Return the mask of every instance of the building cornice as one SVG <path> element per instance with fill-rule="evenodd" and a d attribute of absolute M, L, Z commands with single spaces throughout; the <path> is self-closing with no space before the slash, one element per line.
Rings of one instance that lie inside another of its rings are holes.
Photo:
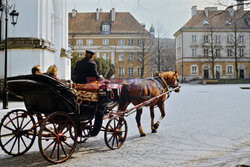
<path fill-rule="evenodd" d="M 8 38 L 8 49 L 44 49 L 48 50 L 52 52 L 56 52 L 57 51 L 54 46 L 54 45 L 49 42 L 42 39 L 36 38 Z M 5 40 L 2 40 L 0 43 L 0 50 L 4 50 L 5 48 Z"/>

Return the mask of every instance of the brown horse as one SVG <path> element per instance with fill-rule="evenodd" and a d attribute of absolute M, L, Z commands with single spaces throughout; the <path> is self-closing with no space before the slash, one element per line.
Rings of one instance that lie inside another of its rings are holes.
<path fill-rule="evenodd" d="M 178 81 L 177 76 L 178 78 L 177 72 L 167 71 L 169 72 L 165 72 L 155 75 L 155 77 L 154 78 L 144 79 L 138 79 L 132 80 L 122 86 L 120 97 L 118 110 L 122 111 L 126 110 L 127 107 L 131 102 L 133 105 L 137 105 L 149 99 L 157 96 L 164 92 L 169 90 L 169 87 L 174 87 L 172 88 L 178 87 Z M 165 95 L 161 97 L 152 101 L 152 102 L 146 105 L 150 107 L 151 121 L 151 125 L 152 133 L 157 133 L 156 129 L 157 129 L 159 125 L 161 120 L 165 117 L 166 113 L 165 112 L 164 102 L 167 98 L 166 95 Z M 136 119 L 138 128 L 141 136 L 145 136 L 145 134 L 142 129 L 141 124 L 141 120 L 142 108 L 138 108 L 136 112 Z M 161 114 L 161 116 L 159 120 L 154 124 L 154 106 L 158 106 L 160 110 Z M 175 92 L 179 92 L 179 89 L 176 89 Z"/>

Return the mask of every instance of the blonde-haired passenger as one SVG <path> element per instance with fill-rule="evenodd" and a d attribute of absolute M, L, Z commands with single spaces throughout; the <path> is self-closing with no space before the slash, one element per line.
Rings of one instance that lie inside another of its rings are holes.
<path fill-rule="evenodd" d="M 58 71 L 58 67 L 56 65 L 52 65 L 48 67 L 50 68 L 47 69 L 46 75 L 47 74 L 52 77 L 59 81 L 61 80 L 57 77 Z"/>

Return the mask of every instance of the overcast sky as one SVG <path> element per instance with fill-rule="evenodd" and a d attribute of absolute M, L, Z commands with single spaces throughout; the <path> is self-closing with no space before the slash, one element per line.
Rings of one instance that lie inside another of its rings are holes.
<path fill-rule="evenodd" d="M 129 12 L 141 23 L 146 23 L 146 29 L 148 30 L 151 24 L 160 27 L 160 33 L 165 37 L 174 38 L 173 34 L 187 22 L 191 17 L 191 8 L 193 5 L 197 5 L 198 10 L 204 9 L 204 7 L 211 6 L 217 6 L 221 9 L 225 8 L 222 6 L 218 6 L 218 1 L 222 2 L 224 4 L 232 4 L 234 0 L 72 0 L 68 0 L 68 11 L 70 11 L 74 8 L 79 12 L 95 12 L 97 8 L 102 8 L 103 12 L 109 12 L 111 8 L 115 8 L 116 12 Z"/>

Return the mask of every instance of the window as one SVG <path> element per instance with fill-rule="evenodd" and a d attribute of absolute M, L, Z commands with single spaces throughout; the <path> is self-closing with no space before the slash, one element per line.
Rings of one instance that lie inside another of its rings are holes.
<path fill-rule="evenodd" d="M 119 61 L 124 61 L 124 54 L 119 54 Z"/>
<path fill-rule="evenodd" d="M 244 49 L 239 49 L 239 56 L 242 57 L 244 56 Z"/>
<path fill-rule="evenodd" d="M 192 35 L 192 43 L 196 43 L 196 35 Z"/>
<path fill-rule="evenodd" d="M 217 72 L 221 73 L 221 66 L 217 66 L 219 65 L 215 66 L 215 72 L 219 71 Z"/>
<path fill-rule="evenodd" d="M 204 20 L 203 23 L 205 25 L 209 25 L 209 22 L 206 20 Z"/>
<path fill-rule="evenodd" d="M 215 55 L 216 57 L 220 57 L 220 49 L 216 49 Z"/>
<path fill-rule="evenodd" d="M 82 54 L 82 53 L 78 53 L 77 55 L 80 59 L 81 58 L 83 57 Z"/>
<path fill-rule="evenodd" d="M 93 40 L 88 40 L 90 39 L 86 40 L 86 45 L 88 46 L 92 46 L 93 44 Z"/>
<path fill-rule="evenodd" d="M 128 75 L 133 75 L 134 71 L 133 73 L 133 68 L 128 68 Z"/>
<path fill-rule="evenodd" d="M 137 42 L 138 47 L 140 45 L 142 45 L 142 39 L 138 39 Z"/>
<path fill-rule="evenodd" d="M 125 75 L 124 68 L 119 68 L 119 76 L 121 76 Z"/>
<path fill-rule="evenodd" d="M 118 40 L 118 44 L 119 46 L 123 46 L 124 44 L 124 40 Z"/>
<path fill-rule="evenodd" d="M 133 39 L 128 39 L 128 46 L 133 46 Z"/>
<path fill-rule="evenodd" d="M 107 39 L 103 39 L 102 42 L 103 45 L 108 45 L 109 44 L 109 40 Z"/>
<path fill-rule="evenodd" d="M 192 57 L 197 57 L 196 53 L 196 49 L 192 49 Z"/>
<path fill-rule="evenodd" d="M 140 62 L 142 61 L 142 56 L 143 55 L 139 54 L 137 56 L 137 61 L 141 61 Z"/>
<path fill-rule="evenodd" d="M 228 35 L 227 37 L 227 41 L 228 43 L 232 43 L 233 41 L 233 35 Z"/>
<path fill-rule="evenodd" d="M 204 49 L 204 57 L 208 57 L 208 49 Z"/>
<path fill-rule="evenodd" d="M 107 31 L 105 32 L 110 31 L 110 25 L 102 25 L 102 31 Z"/>
<path fill-rule="evenodd" d="M 137 68 L 137 75 L 141 76 L 142 74 L 142 68 Z"/>
<path fill-rule="evenodd" d="M 232 57 L 233 55 L 232 49 L 227 49 L 227 55 L 228 57 Z"/>
<path fill-rule="evenodd" d="M 231 74 L 232 76 L 233 72 L 233 67 L 234 66 L 231 65 L 227 66 L 227 74 Z"/>
<path fill-rule="evenodd" d="M 242 35 L 239 36 L 239 41 L 240 43 L 244 43 L 244 36 Z"/>
<path fill-rule="evenodd" d="M 192 65 L 191 68 L 191 75 L 195 75 L 198 74 L 198 66 L 196 65 Z"/>
<path fill-rule="evenodd" d="M 77 46 L 83 46 L 83 40 L 77 40 Z"/>
<path fill-rule="evenodd" d="M 130 61 L 134 61 L 134 55 L 132 54 L 128 54 L 128 60 Z"/>
<path fill-rule="evenodd" d="M 102 56 L 103 59 L 107 61 L 109 61 L 109 57 L 108 53 L 103 53 Z"/>
<path fill-rule="evenodd" d="M 231 22 L 228 20 L 226 20 L 225 23 L 227 25 L 231 25 Z"/>
<path fill-rule="evenodd" d="M 210 36 L 206 35 L 204 37 L 204 43 L 208 43 L 209 41 L 209 37 Z"/>
<path fill-rule="evenodd" d="M 215 36 L 215 41 L 217 44 L 220 43 L 220 36 L 218 35 Z"/>

